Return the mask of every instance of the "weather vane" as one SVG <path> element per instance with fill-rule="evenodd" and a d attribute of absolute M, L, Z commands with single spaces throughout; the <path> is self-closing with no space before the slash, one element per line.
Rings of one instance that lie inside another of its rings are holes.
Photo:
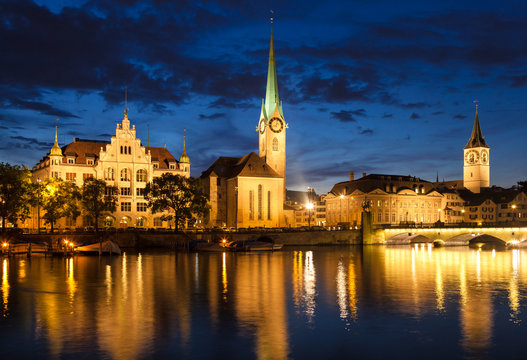
<path fill-rule="evenodd" d="M 476 113 L 478 110 L 478 105 L 479 101 L 477 100 L 472 101 L 475 103 L 476 109 Z"/>
<path fill-rule="evenodd" d="M 272 10 L 270 10 L 271 15 L 270 19 L 271 25 L 273 22 L 273 17 L 274 11 Z"/>

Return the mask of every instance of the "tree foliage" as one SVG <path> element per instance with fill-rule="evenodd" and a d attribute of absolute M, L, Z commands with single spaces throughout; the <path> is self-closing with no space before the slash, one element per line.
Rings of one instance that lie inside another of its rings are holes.
<path fill-rule="evenodd" d="M 207 195 L 202 191 L 200 180 L 193 178 L 187 178 L 183 176 L 166 173 L 161 176 L 154 178 L 153 182 L 148 183 L 145 189 L 145 198 L 153 213 L 168 211 L 173 212 L 174 223 L 176 232 L 190 220 L 194 217 L 199 217 L 208 214 L 209 208 Z"/>
<path fill-rule="evenodd" d="M 25 220 L 29 215 L 33 189 L 31 181 L 31 173 L 27 168 L 16 165 L 11 165 L 7 163 L 0 163 L 0 216 L 2 219 L 2 229 L 5 231 L 6 221 L 16 224 L 17 220 Z"/>
<path fill-rule="evenodd" d="M 65 181 L 55 178 L 49 178 L 44 183 L 39 186 L 41 206 L 45 213 L 43 217 L 48 225 L 49 223 L 53 233 L 54 224 L 57 220 L 63 217 L 71 217 L 75 218 L 79 216 L 80 212 L 78 204 L 78 200 L 80 199 L 80 192 L 78 187 L 73 182 Z"/>
<path fill-rule="evenodd" d="M 94 220 L 96 232 L 98 229 L 98 222 L 101 216 L 106 214 L 115 212 L 117 207 L 117 187 L 107 185 L 105 181 L 93 178 L 89 178 L 84 181 L 81 193 L 81 200 L 82 206 L 86 214 Z"/>

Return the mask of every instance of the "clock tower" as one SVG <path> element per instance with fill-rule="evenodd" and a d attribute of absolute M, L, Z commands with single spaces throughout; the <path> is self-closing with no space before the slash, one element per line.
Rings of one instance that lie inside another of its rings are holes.
<path fill-rule="evenodd" d="M 464 149 L 464 177 L 463 175 L 464 187 L 466 188 L 474 193 L 480 193 L 481 187 L 490 187 L 490 171 L 489 148 L 484 139 L 480 126 L 477 107 L 476 103 L 476 111 L 473 129 L 470 139 Z"/>
<path fill-rule="evenodd" d="M 275 171 L 284 178 L 284 185 L 285 187 L 286 165 L 286 130 L 288 126 L 285 122 L 282 109 L 282 105 L 279 99 L 278 91 L 277 78 L 274 50 L 272 24 L 272 17 L 271 20 L 271 31 L 268 71 L 266 93 L 265 99 L 262 104 L 257 130 L 259 134 L 259 156 Z"/>

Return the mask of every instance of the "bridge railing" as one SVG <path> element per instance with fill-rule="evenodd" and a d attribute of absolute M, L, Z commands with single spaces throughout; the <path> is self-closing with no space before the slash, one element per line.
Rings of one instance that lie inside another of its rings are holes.
<path fill-rule="evenodd" d="M 454 229 L 459 228 L 499 228 L 522 227 L 527 227 L 527 217 L 525 221 L 514 221 L 492 222 L 471 222 L 449 223 L 438 222 L 434 223 L 423 223 L 407 222 L 396 224 L 382 224 L 377 225 L 385 229 L 403 229 L 414 228 L 419 229 L 442 228 L 450 228 Z"/>

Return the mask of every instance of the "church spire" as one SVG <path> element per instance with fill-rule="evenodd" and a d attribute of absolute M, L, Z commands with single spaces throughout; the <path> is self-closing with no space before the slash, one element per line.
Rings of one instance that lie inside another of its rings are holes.
<path fill-rule="evenodd" d="M 184 135 L 183 144 L 183 149 L 182 154 L 179 160 L 180 163 L 190 163 L 189 157 L 188 156 L 186 152 L 186 146 L 185 141 L 186 135 Z M 186 128 L 184 131 L 186 132 Z"/>
<path fill-rule="evenodd" d="M 275 110 L 279 105 L 279 99 L 276 67 L 274 51 L 273 32 L 272 23 L 273 25 L 273 19 L 271 16 L 271 28 L 270 45 L 269 56 L 268 71 L 266 92 L 265 103 L 265 108 L 266 116 L 268 117 L 272 116 Z"/>
<path fill-rule="evenodd" d="M 478 114 L 478 106 L 477 101 L 475 101 L 476 105 L 476 110 L 474 124 L 472 133 L 470 138 L 466 146 L 465 145 L 465 149 L 479 147 L 484 147 L 488 148 L 488 146 L 485 141 L 481 131 Z"/>
<path fill-rule="evenodd" d="M 62 156 L 62 152 L 61 149 L 58 144 L 57 131 L 57 125 L 55 125 L 55 139 L 54 144 L 50 151 L 50 155 L 55 156 Z M 56 120 L 58 121 L 58 117 Z"/>

